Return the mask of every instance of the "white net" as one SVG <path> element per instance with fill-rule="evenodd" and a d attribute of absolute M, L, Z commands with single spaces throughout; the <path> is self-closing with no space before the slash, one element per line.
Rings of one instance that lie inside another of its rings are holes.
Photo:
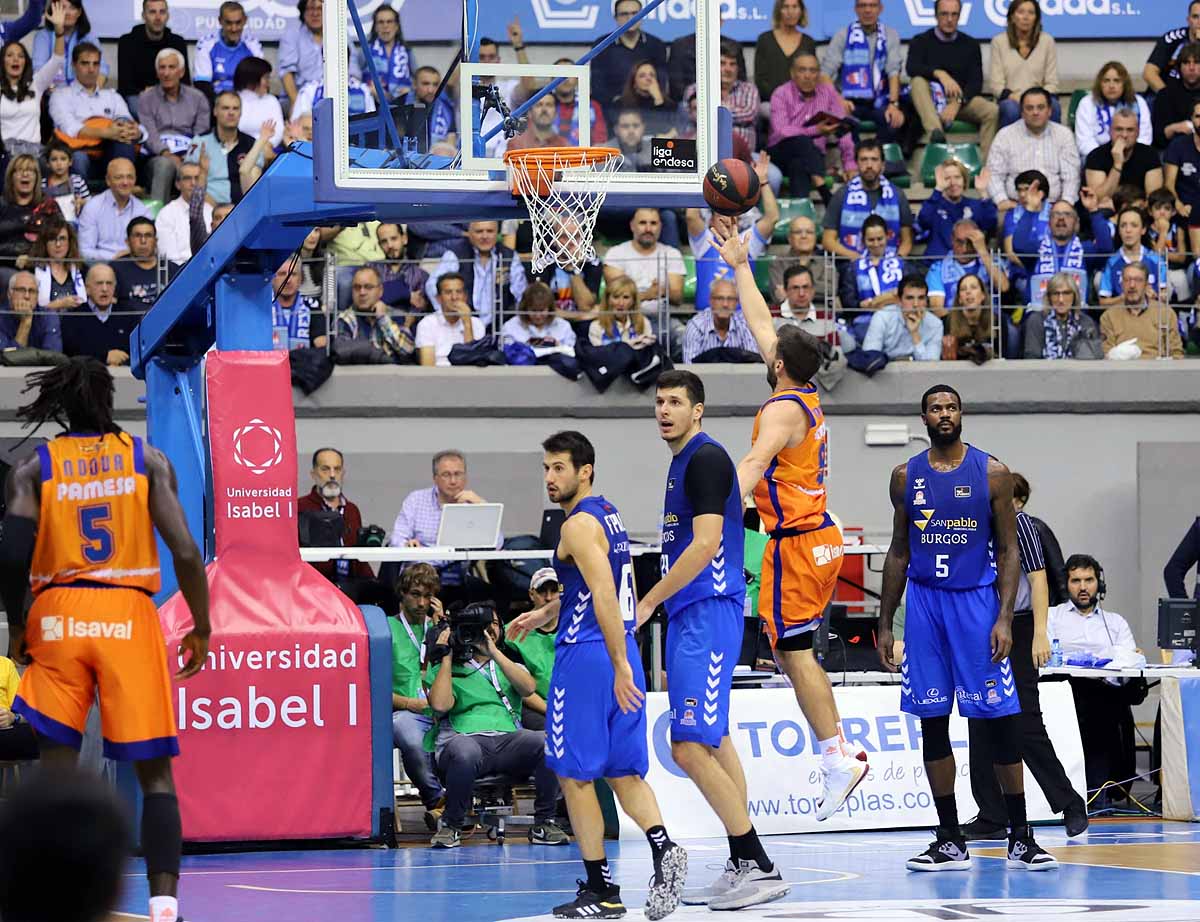
<path fill-rule="evenodd" d="M 617 150 L 564 148 L 560 150 L 545 149 L 529 152 L 515 152 L 506 158 L 512 184 L 522 196 L 529 214 L 533 233 L 532 260 L 534 272 L 540 272 L 554 263 L 568 272 L 574 272 L 596 257 L 593 241 L 593 233 L 598 213 L 607 193 L 611 177 L 620 168 L 623 158 Z"/>

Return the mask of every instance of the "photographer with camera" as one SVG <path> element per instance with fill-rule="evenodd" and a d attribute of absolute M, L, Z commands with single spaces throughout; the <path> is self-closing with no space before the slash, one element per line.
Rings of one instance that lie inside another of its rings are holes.
<path fill-rule="evenodd" d="M 516 779 L 535 778 L 535 824 L 528 835 L 532 844 L 567 845 L 568 837 L 553 821 L 559 786 L 554 773 L 544 764 L 545 732 L 522 729 L 520 723 L 521 700 L 537 690 L 535 681 L 525 666 L 513 659 L 521 655 L 503 645 L 500 621 L 491 603 L 474 603 L 451 613 L 448 624 L 427 635 L 428 657 L 433 672 L 428 694 L 429 705 L 444 724 L 448 721 L 452 733 L 430 731 L 426 736 L 427 751 L 435 740 L 437 762 L 446 790 L 446 804 L 440 828 L 431 841 L 433 847 L 452 848 L 461 844 L 462 830 L 477 777 L 499 773 Z"/>
<path fill-rule="evenodd" d="M 549 687 L 555 660 L 555 640 L 558 623 L 558 616 L 556 611 L 546 623 L 536 628 L 520 639 L 514 639 L 510 641 L 519 651 L 527 668 L 535 680 L 537 690 L 523 700 L 522 724 L 529 729 L 544 730 Z M 559 601 L 563 588 L 553 567 L 542 567 L 533 574 L 529 586 L 529 598 L 536 611 L 551 611 L 550 607 Z"/>

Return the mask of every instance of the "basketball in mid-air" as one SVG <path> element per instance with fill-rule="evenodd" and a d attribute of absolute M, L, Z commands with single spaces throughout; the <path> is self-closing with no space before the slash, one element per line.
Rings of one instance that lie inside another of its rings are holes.
<path fill-rule="evenodd" d="M 758 203 L 760 196 L 760 185 L 758 177 L 749 163 L 739 159 L 729 158 L 718 161 L 706 172 L 703 184 L 704 198 L 713 211 L 724 216 L 737 216 L 746 212 Z"/>

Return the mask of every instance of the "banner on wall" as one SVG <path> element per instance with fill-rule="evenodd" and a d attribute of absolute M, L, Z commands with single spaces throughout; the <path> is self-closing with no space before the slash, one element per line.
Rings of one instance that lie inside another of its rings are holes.
<path fill-rule="evenodd" d="M 899 711 L 899 686 L 839 687 L 834 692 L 847 741 L 867 750 L 871 772 L 836 815 L 820 824 L 813 818 L 820 793 L 819 754 L 816 738 L 805 722 L 791 688 L 734 690 L 731 697 L 730 735 L 740 757 L 747 781 L 750 818 L 761 835 L 935 826 L 938 821 L 922 763 L 920 721 Z M 646 701 L 650 756 L 647 780 L 655 793 L 667 827 L 676 838 L 725 836 L 722 826 L 697 789 L 670 756 L 668 695 L 651 693 Z M 1085 791 L 1083 754 L 1070 687 L 1063 681 L 1040 685 L 1042 715 L 1056 751 L 1076 791 Z M 976 813 L 970 787 L 966 721 L 955 713 L 951 718 L 950 729 L 958 771 L 956 793 L 960 815 L 965 821 Z M 1025 771 L 1029 819 L 1048 819 L 1054 816 L 1034 778 Z M 633 820 L 623 817 L 621 837 L 640 838 L 641 834 Z"/>
<path fill-rule="evenodd" d="M 1171 28 L 1185 26 L 1186 16 L 1176 0 L 1047 0 L 1042 5 L 1044 29 L 1058 39 L 1105 39 L 1155 38 Z M 506 24 L 519 15 L 526 42 L 592 45 L 613 23 L 611 0 L 516 0 L 508 4 L 479 0 L 479 32 L 506 42 Z M 447 4 L 438 0 L 390 0 L 400 12 L 403 33 L 407 42 L 454 42 L 461 39 L 462 16 L 446 16 Z M 770 30 L 773 0 L 722 0 L 723 35 L 751 45 L 763 31 Z M 248 19 L 247 32 L 264 41 L 277 41 L 286 27 L 298 18 L 296 4 L 287 0 L 242 0 Z M 217 29 L 218 0 L 183 0 L 170 6 L 170 28 L 193 41 Z M 643 29 L 668 41 L 694 32 L 694 1 L 666 0 L 648 16 Z M 94 34 L 113 40 L 140 20 L 141 0 L 112 0 L 88 9 Z M 1008 0 L 967 0 L 963 5 L 959 28 L 986 41 L 1005 27 Z M 882 19 L 905 39 L 934 26 L 934 0 L 890 0 Z M 816 0 L 807 4 L 810 21 L 805 31 L 820 43 L 849 23 L 849 3 Z M 358 9 L 369 29 L 369 15 L 383 0 L 357 0 Z M 443 68 L 444 60 L 421 61 Z M 461 0 L 454 0 L 453 9 L 461 11 Z"/>

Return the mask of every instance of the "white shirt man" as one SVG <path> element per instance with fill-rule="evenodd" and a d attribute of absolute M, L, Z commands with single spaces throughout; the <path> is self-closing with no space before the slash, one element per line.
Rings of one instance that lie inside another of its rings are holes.
<path fill-rule="evenodd" d="M 1098 597 L 1099 592 L 1098 569 L 1090 558 L 1084 559 L 1083 555 L 1076 555 L 1067 561 L 1069 600 L 1049 610 L 1049 632 L 1051 639 L 1060 641 L 1065 658 L 1074 653 L 1087 653 L 1099 658 L 1111 657 L 1113 648 L 1135 652 L 1137 646 L 1127 622 L 1121 615 L 1102 609 Z"/>
<path fill-rule="evenodd" d="M 422 366 L 449 366 L 449 354 L 454 345 L 473 342 L 485 335 L 486 329 L 482 321 L 472 313 L 467 301 L 464 279 L 456 273 L 450 273 L 438 279 L 437 293 L 440 300 L 441 308 L 424 317 L 417 325 L 415 341 L 419 362 Z"/>
<path fill-rule="evenodd" d="M 628 276 L 637 286 L 642 309 L 646 313 L 657 314 L 660 303 L 682 304 L 685 269 L 682 253 L 678 249 L 660 242 L 661 219 L 657 209 L 640 207 L 634 214 L 630 223 L 633 239 L 610 248 L 605 255 L 604 276 L 609 283 L 621 276 Z M 665 263 L 666 299 L 664 300 L 660 275 Z"/>
<path fill-rule="evenodd" d="M 159 254 L 169 260 L 180 263 L 185 262 L 192 257 L 189 218 L 189 204 L 200 174 L 199 164 L 185 162 L 176 174 L 175 186 L 180 194 L 160 210 L 155 220 Z M 203 206 L 205 232 L 211 232 L 213 207 L 207 200 Z"/>

